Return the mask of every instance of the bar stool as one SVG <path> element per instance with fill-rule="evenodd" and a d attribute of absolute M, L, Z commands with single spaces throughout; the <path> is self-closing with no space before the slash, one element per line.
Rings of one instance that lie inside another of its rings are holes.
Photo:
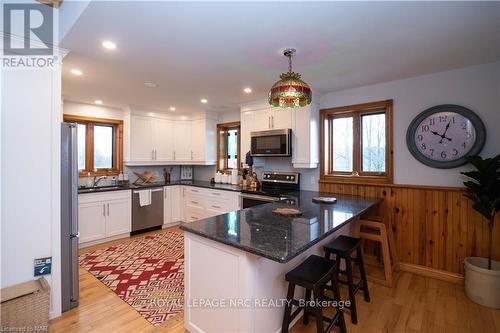
<path fill-rule="evenodd" d="M 341 235 L 332 242 L 328 244 L 324 247 L 325 254 L 325 258 L 330 259 L 332 253 L 336 255 L 335 261 L 339 262 L 343 259 L 345 262 L 345 270 L 339 269 L 337 273 L 347 275 L 347 281 L 338 279 L 338 283 L 346 284 L 348 287 L 350 306 L 346 306 L 351 312 L 351 321 L 353 324 L 357 324 L 357 314 L 355 294 L 361 289 L 364 293 L 364 298 L 366 302 L 370 302 L 370 298 L 364 265 L 361 250 L 361 240 L 357 238 Z M 354 283 L 353 276 L 352 262 L 358 264 L 360 275 L 360 281 L 356 284 Z M 350 254 L 356 250 L 356 257 L 352 258 Z"/>
<path fill-rule="evenodd" d="M 391 229 L 387 228 L 383 220 L 373 220 L 376 218 L 372 216 L 371 220 L 363 219 L 358 220 L 355 222 L 353 235 L 362 239 L 367 239 L 381 243 L 385 280 L 381 280 L 377 278 L 373 277 L 372 280 L 385 285 L 388 287 L 392 287 L 393 281 L 392 273 L 397 267 L 398 258 L 393 234 Z"/>
<path fill-rule="evenodd" d="M 331 318 L 324 317 L 322 307 L 317 304 L 313 307 L 306 303 L 311 299 L 311 292 L 313 293 L 314 301 L 321 301 L 325 299 L 323 294 L 328 282 L 332 281 L 329 287 L 333 292 L 334 297 L 332 301 L 340 302 L 340 294 L 337 281 L 338 269 L 338 263 L 332 260 L 315 255 L 311 255 L 297 267 L 287 273 L 285 279 L 289 282 L 287 297 L 287 302 L 284 313 L 282 328 L 281 332 L 284 333 L 288 332 L 289 326 L 292 321 L 302 310 L 304 311 L 303 322 L 307 326 L 310 315 L 314 315 L 316 319 L 316 323 L 317 333 L 323 333 L 327 332 L 335 325 L 339 327 L 341 333 L 347 333 L 342 308 L 337 307 L 335 315 Z M 295 285 L 306 288 L 305 304 L 300 304 L 299 300 L 294 299 Z M 298 306 L 292 314 L 292 305 Z M 323 321 L 329 323 L 325 330 Z"/>

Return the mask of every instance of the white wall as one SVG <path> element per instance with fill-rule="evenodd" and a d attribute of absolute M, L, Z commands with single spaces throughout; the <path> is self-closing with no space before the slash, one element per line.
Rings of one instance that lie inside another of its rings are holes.
<path fill-rule="evenodd" d="M 482 65 L 432 74 L 352 89 L 329 93 L 321 96 L 320 103 L 321 109 L 388 99 L 394 99 L 393 131 L 394 135 L 394 182 L 398 184 L 409 184 L 439 186 L 462 186 L 463 179 L 459 172 L 466 169 L 466 166 L 452 169 L 438 169 L 425 166 L 414 158 L 407 149 L 405 137 L 407 128 L 413 118 L 426 109 L 439 104 L 455 104 L 465 106 L 475 112 L 484 121 L 487 132 L 487 140 L 481 155 L 488 156 L 500 153 L 500 62 Z"/>
<path fill-rule="evenodd" d="M 1 81 L 1 196 L 1 288 L 34 279 L 34 258 L 52 257 L 52 274 L 45 277 L 51 286 L 51 316 L 56 316 L 61 312 L 60 299 L 60 131 L 61 112 L 60 93 L 61 77 L 60 66 L 53 70 L 43 69 L 34 69 L 2 70 Z"/>

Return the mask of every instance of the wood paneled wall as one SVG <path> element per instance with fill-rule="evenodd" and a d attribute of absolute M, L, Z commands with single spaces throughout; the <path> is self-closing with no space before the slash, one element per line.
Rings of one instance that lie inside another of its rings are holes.
<path fill-rule="evenodd" d="M 408 185 L 364 185 L 332 183 L 320 183 L 320 192 L 357 195 L 367 197 L 380 197 L 384 199 L 380 207 L 379 214 L 384 217 L 387 226 L 393 230 L 400 263 L 403 262 L 456 273 L 463 274 L 464 270 L 463 263 L 464 258 L 470 256 L 487 256 L 488 236 L 488 229 L 486 221 L 472 208 L 470 200 L 463 196 L 464 190 L 457 188 L 438 188 Z M 500 260 L 500 213 L 496 218 L 493 234 L 493 259 Z"/>

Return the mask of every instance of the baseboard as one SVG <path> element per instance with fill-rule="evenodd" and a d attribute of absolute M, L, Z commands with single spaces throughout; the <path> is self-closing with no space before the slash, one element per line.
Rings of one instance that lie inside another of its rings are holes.
<path fill-rule="evenodd" d="M 450 272 L 436 269 L 423 266 L 400 262 L 399 261 L 398 267 L 400 271 L 408 272 L 419 275 L 436 279 L 456 284 L 463 285 L 464 283 L 464 276 L 460 274 Z"/>

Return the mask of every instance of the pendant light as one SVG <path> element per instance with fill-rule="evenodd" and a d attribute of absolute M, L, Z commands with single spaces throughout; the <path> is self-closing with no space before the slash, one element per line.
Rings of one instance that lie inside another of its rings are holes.
<path fill-rule="evenodd" d="M 284 50 L 284 56 L 288 57 L 289 67 L 288 72 L 280 74 L 280 80 L 273 85 L 269 93 L 269 104 L 275 107 L 292 108 L 305 106 L 310 104 L 312 100 L 312 96 L 310 86 L 305 82 L 300 79 L 301 75 L 292 71 L 292 56 L 295 54 L 296 50 L 292 48 Z"/>

